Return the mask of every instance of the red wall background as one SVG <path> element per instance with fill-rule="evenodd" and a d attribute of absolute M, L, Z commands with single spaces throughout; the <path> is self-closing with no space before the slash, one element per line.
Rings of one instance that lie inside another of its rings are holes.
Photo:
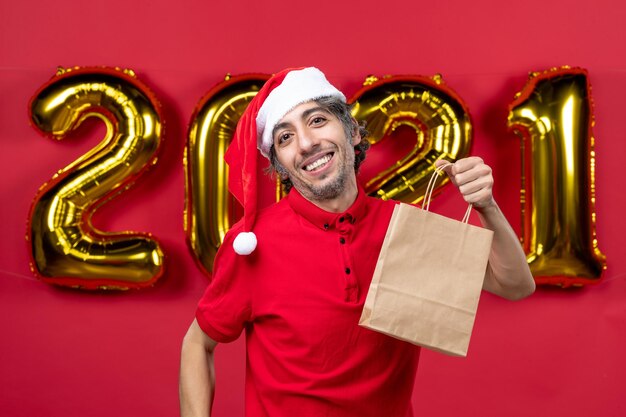
<path fill-rule="evenodd" d="M 541 288 L 530 298 L 513 304 L 485 293 L 482 297 L 468 358 L 460 359 L 424 351 L 413 397 L 417 415 L 460 416 L 626 416 L 623 389 L 626 379 L 626 361 L 622 352 L 626 339 L 626 256 L 622 210 L 626 203 L 622 182 L 625 150 L 623 100 L 626 93 L 625 7 L 621 1 L 599 0 L 581 3 L 538 0 L 502 2 L 496 0 L 416 2 L 407 0 L 378 2 L 211 1 L 155 2 L 151 1 L 49 2 L 26 0 L 0 3 L 0 182 L 2 187 L 0 257 L 0 416 L 176 416 L 179 345 L 193 314 L 196 303 L 208 281 L 195 266 L 184 240 L 183 223 L 184 185 L 182 160 L 188 121 L 198 100 L 227 73 L 274 72 L 288 66 L 315 65 L 350 96 L 368 74 L 440 74 L 468 103 L 475 125 L 474 153 L 483 156 L 495 169 L 497 199 L 516 230 L 520 230 L 520 141 L 506 130 L 507 105 L 525 83 L 528 72 L 567 64 L 588 68 L 595 102 L 597 167 L 597 236 L 609 262 L 603 283 L 580 289 Z M 149 231 L 160 238 L 168 257 L 167 272 L 154 288 L 124 292 L 83 292 L 53 287 L 37 281 L 30 272 L 24 238 L 27 212 L 40 184 L 99 142 L 105 128 L 95 124 L 70 141 L 54 142 L 39 136 L 29 125 L 26 108 L 30 96 L 54 74 L 56 66 L 103 65 L 131 68 L 156 92 L 164 107 L 167 131 L 159 164 L 134 189 L 101 209 L 93 222 L 101 229 Z M 243 416 L 244 345 L 241 340 L 217 349 L 218 385 L 214 416 Z M 463 209 L 451 188 L 438 197 L 436 211 L 459 216 Z"/>

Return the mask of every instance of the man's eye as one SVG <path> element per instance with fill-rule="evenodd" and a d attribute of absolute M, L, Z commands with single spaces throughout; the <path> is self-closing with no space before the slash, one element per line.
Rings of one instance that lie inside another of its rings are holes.
<path fill-rule="evenodd" d="M 324 117 L 320 116 L 315 116 L 311 121 L 311 122 L 313 125 L 317 125 L 321 124 L 326 120 Z"/>
<path fill-rule="evenodd" d="M 279 135 L 278 136 L 278 142 L 279 144 L 284 142 L 288 140 L 290 138 L 291 134 L 289 133 L 283 133 Z"/>

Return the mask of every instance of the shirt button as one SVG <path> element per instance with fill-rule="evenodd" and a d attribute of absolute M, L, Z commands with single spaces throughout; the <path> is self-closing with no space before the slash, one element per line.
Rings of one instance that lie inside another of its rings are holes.
<path fill-rule="evenodd" d="M 344 220 L 344 217 L 341 217 L 338 219 L 341 224 Z"/>
<path fill-rule="evenodd" d="M 325 230 L 326 228 L 326 231 L 329 227 L 329 224 L 327 223 L 326 222 L 323 226 Z"/>
<path fill-rule="evenodd" d="M 345 244 L 345 240 L 342 236 L 341 238 L 340 236 L 339 241 L 341 244 Z"/>
<path fill-rule="evenodd" d="M 350 274 L 351 271 L 350 268 L 346 268 L 345 271 L 346 274 Z"/>

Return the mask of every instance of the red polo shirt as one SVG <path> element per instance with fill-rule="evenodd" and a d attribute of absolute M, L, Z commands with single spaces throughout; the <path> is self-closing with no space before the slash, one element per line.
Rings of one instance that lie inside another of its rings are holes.
<path fill-rule="evenodd" d="M 286 198 L 259 213 L 254 229 L 259 241 L 256 249 L 250 256 L 240 256 L 234 253 L 231 242 L 241 229 L 239 223 L 228 233 L 215 259 L 212 280 L 198 306 L 196 317 L 203 331 L 217 342 L 234 341 L 245 328 L 247 349 L 246 398 L 246 417 L 321 417 L 412 416 L 411 396 L 420 350 L 415 346 L 358 326 L 360 316 L 394 204 L 368 197 L 360 190 L 355 203 L 344 213 L 329 213 L 312 204 L 293 189 Z"/>

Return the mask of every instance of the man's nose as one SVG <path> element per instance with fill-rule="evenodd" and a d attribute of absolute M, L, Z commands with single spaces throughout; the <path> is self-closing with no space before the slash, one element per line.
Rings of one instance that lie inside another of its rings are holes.
<path fill-rule="evenodd" d="M 303 152 L 307 152 L 314 148 L 317 144 L 315 137 L 308 131 L 304 130 L 300 132 L 297 137 L 298 139 L 298 145 L 302 153 Z"/>

